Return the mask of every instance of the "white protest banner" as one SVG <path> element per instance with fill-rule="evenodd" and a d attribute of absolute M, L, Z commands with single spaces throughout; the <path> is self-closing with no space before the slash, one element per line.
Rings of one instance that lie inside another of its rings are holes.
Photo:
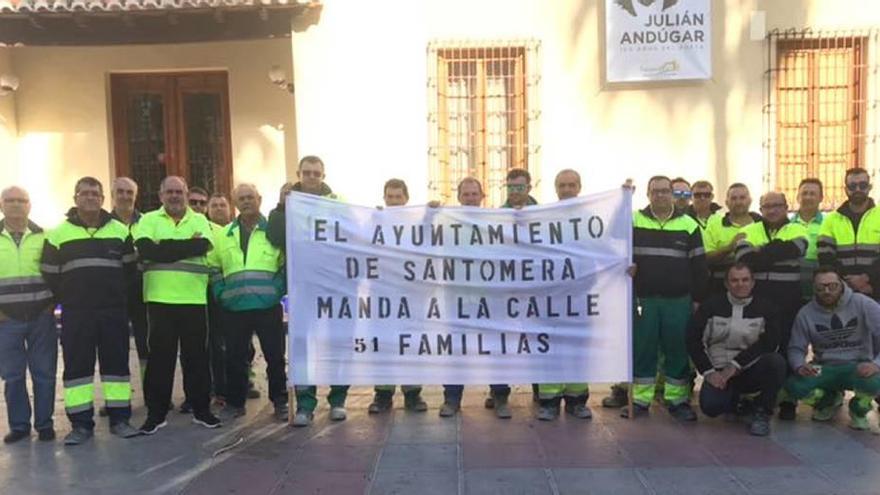
<path fill-rule="evenodd" d="M 296 385 L 460 384 L 629 381 L 631 374 L 631 280 L 625 273 L 631 258 L 631 200 L 629 192 L 618 190 L 520 210 L 461 207 L 405 207 L 378 209 L 354 206 L 300 193 L 291 194 L 286 202 L 290 330 L 290 380 Z"/>
<path fill-rule="evenodd" d="M 611 82 L 652 81 L 660 80 L 707 79 L 712 78 L 711 52 L 711 0 L 606 0 L 605 7 L 606 57 L 606 81 Z"/>

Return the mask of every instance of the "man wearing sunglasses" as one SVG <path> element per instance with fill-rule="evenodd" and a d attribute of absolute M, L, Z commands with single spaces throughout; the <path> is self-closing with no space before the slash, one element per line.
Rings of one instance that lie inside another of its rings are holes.
<path fill-rule="evenodd" d="M 691 193 L 692 203 L 686 210 L 687 214 L 693 218 L 698 224 L 704 233 L 710 218 L 718 211 L 721 210 L 721 206 L 714 202 L 714 191 L 711 183 L 705 180 L 701 180 L 694 183 L 691 188 Z"/>
<path fill-rule="evenodd" d="M 798 312 L 788 349 L 789 364 L 794 373 L 786 382 L 786 390 L 796 398 L 819 395 L 816 410 L 833 409 L 838 397 L 846 390 L 853 390 L 855 394 L 849 403 L 850 427 L 857 430 L 866 430 L 870 428 L 867 417 L 872 408 L 871 397 L 880 393 L 880 305 L 864 295 L 855 292 L 843 282 L 833 267 L 820 267 L 813 277 L 815 298 Z M 813 360 L 807 364 L 808 345 L 812 350 Z"/>
<path fill-rule="evenodd" d="M 284 252 L 286 248 L 286 220 L 285 207 L 286 197 L 292 192 L 300 192 L 324 197 L 330 199 L 341 200 L 324 181 L 325 175 L 325 169 L 323 161 L 317 156 L 310 155 L 302 158 L 298 165 L 297 176 L 299 181 L 295 183 L 286 183 L 281 189 L 278 205 L 270 212 L 266 236 L 270 243 Z M 313 385 L 297 385 L 295 391 L 297 408 L 292 423 L 294 427 L 305 427 L 311 425 L 314 417 L 314 411 L 317 406 L 317 387 Z M 330 405 L 330 419 L 334 421 L 344 421 L 347 416 L 345 405 L 349 385 L 331 385 L 327 399 Z"/>
<path fill-rule="evenodd" d="M 200 213 L 206 216 L 209 197 L 208 192 L 203 188 L 194 185 L 188 192 L 188 203 L 191 209 L 197 213 Z"/>
<path fill-rule="evenodd" d="M 672 191 L 674 202 L 674 207 L 682 212 L 686 212 L 689 208 L 691 204 L 692 195 L 690 183 L 685 179 L 681 177 L 677 177 L 672 180 Z"/>
<path fill-rule="evenodd" d="M 744 237 L 737 244 L 735 253 L 736 261 L 748 264 L 753 271 L 756 282 L 755 294 L 772 302 L 776 307 L 779 314 L 780 328 L 780 351 L 784 354 L 795 317 L 801 306 L 800 265 L 808 244 L 806 227 L 789 221 L 787 214 L 788 206 L 784 193 L 770 192 L 760 197 L 760 209 L 763 219 L 750 225 L 742 230 Z M 780 403 L 779 418 L 785 420 L 794 419 L 796 404 L 786 396 Z"/>

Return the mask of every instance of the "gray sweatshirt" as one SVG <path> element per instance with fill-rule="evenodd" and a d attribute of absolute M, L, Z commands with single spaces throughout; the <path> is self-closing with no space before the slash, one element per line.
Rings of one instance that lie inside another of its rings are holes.
<path fill-rule="evenodd" d="M 804 365 L 808 345 L 812 345 L 815 364 L 832 364 L 854 363 L 872 361 L 880 366 L 880 304 L 862 294 L 856 293 L 846 286 L 836 308 L 827 309 L 813 299 L 799 311 L 793 326 L 787 353 L 790 366 L 794 371 Z"/>

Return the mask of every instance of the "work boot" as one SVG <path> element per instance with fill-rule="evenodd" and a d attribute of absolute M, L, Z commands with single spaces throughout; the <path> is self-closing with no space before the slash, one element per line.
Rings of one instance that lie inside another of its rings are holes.
<path fill-rule="evenodd" d="M 822 422 L 831 421 L 836 415 L 838 411 L 843 404 L 843 398 L 842 394 L 835 392 L 828 392 L 816 401 L 811 418 L 813 421 Z"/>
<path fill-rule="evenodd" d="M 691 422 L 697 420 L 697 416 L 689 403 L 683 401 L 683 403 L 668 406 L 669 413 L 678 421 Z"/>
<path fill-rule="evenodd" d="M 509 406 L 508 401 L 508 397 L 503 397 L 499 396 L 494 398 L 494 408 L 496 417 L 500 419 L 508 419 L 512 417 L 512 413 Z"/>
<path fill-rule="evenodd" d="M 592 411 L 586 404 L 581 402 L 573 403 L 566 402 L 565 407 L 566 413 L 574 417 L 581 419 L 592 419 Z"/>
<path fill-rule="evenodd" d="M 770 432 L 770 420 L 769 415 L 763 408 L 759 408 L 754 412 L 750 426 L 750 434 L 754 436 L 768 436 Z"/>
<path fill-rule="evenodd" d="M 3 440 L 5 444 L 15 443 L 26 438 L 30 437 L 30 431 L 18 430 L 11 430 L 8 434 L 4 436 Z"/>
<path fill-rule="evenodd" d="M 796 404 L 792 402 L 783 402 L 779 404 L 778 419 L 785 421 L 791 421 L 796 419 Z"/>
<path fill-rule="evenodd" d="M 286 401 L 279 401 L 274 404 L 274 410 L 273 415 L 276 420 L 281 421 L 287 421 L 289 414 L 289 407 Z"/>
<path fill-rule="evenodd" d="M 140 436 L 141 432 L 137 429 L 132 426 L 126 421 L 121 421 L 117 423 L 110 426 L 110 433 L 116 436 L 125 439 Z"/>
<path fill-rule="evenodd" d="M 541 421 L 552 421 L 557 419 L 559 412 L 559 408 L 555 401 L 549 400 L 542 400 L 540 404 L 536 418 Z"/>
<path fill-rule="evenodd" d="M 54 428 L 49 427 L 39 430 L 38 431 L 38 437 L 39 441 L 47 442 L 56 440 L 56 434 Z"/>
<path fill-rule="evenodd" d="M 73 446 L 82 444 L 86 442 L 92 438 L 94 434 L 92 430 L 82 427 L 74 427 L 72 431 L 65 437 L 64 444 L 67 446 Z"/>
<path fill-rule="evenodd" d="M 850 422 L 849 427 L 855 430 L 866 431 L 870 429 L 870 425 L 866 415 L 857 415 L 850 413 Z"/>
<path fill-rule="evenodd" d="M 628 401 L 628 393 L 626 389 L 620 385 L 614 384 L 611 389 L 611 395 L 602 399 L 602 406 L 606 408 L 620 408 L 627 405 Z"/>
<path fill-rule="evenodd" d="M 421 397 L 420 393 L 416 392 L 417 393 L 405 394 L 405 401 L 404 406 L 406 410 L 414 412 L 425 412 L 428 408 L 426 403 Z"/>
<path fill-rule="evenodd" d="M 391 395 L 386 393 L 378 392 L 374 394 L 374 398 L 368 409 L 368 414 L 377 414 L 389 411 L 393 405 L 393 399 Z"/>
<path fill-rule="evenodd" d="M 292 424 L 295 427 L 305 427 L 311 425 L 313 418 L 313 413 L 309 411 L 302 410 L 298 410 L 295 414 Z"/>
<path fill-rule="evenodd" d="M 460 403 L 448 401 L 444 402 L 439 411 L 439 417 L 453 417 L 457 414 L 460 409 Z"/>
<path fill-rule="evenodd" d="M 347 417 L 347 413 L 345 408 L 340 406 L 335 406 L 330 409 L 329 418 L 333 421 L 344 421 Z"/>
<path fill-rule="evenodd" d="M 646 417 L 649 415 L 649 405 L 644 405 L 637 403 L 633 403 L 633 419 L 637 418 Z M 628 419 L 630 418 L 629 410 L 629 406 L 621 408 L 620 417 Z"/>
<path fill-rule="evenodd" d="M 491 394 L 485 398 L 484 403 L 484 408 L 489 409 L 494 409 L 495 405 L 495 401 L 494 397 Z"/>

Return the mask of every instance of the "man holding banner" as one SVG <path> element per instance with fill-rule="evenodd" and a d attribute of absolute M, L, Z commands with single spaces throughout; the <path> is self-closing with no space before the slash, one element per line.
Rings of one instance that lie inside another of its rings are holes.
<path fill-rule="evenodd" d="M 698 223 L 683 212 L 674 208 L 671 181 L 667 176 L 654 176 L 649 180 L 647 189 L 650 205 L 633 214 L 633 256 L 636 267 L 635 286 L 637 312 L 633 334 L 634 383 L 633 388 L 634 403 L 633 414 L 637 417 L 646 416 L 654 395 L 659 353 L 661 349 L 665 357 L 664 370 L 666 378 L 664 397 L 671 415 L 678 420 L 695 422 L 696 416 L 688 401 L 689 358 L 685 345 L 686 330 L 693 308 L 705 295 L 708 278 L 705 253 Z M 623 408 L 622 416 L 629 417 L 629 408 Z"/>

